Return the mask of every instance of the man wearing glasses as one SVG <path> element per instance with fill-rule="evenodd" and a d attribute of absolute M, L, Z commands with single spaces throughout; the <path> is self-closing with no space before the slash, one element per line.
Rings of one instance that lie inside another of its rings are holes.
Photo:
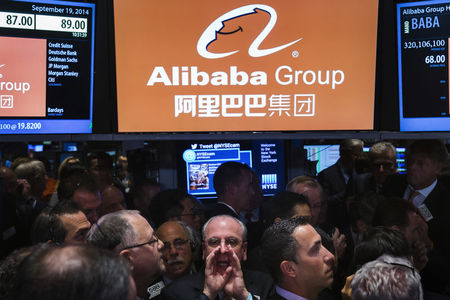
<path fill-rule="evenodd" d="M 162 255 L 165 267 L 165 271 L 163 275 L 164 282 L 167 284 L 191 272 L 192 270 L 192 244 L 187 227 L 178 222 L 173 221 L 169 221 L 162 224 L 158 229 L 156 233 L 164 244 L 162 251 Z"/>
<path fill-rule="evenodd" d="M 139 299 L 159 299 L 161 290 L 165 284 L 160 280 L 160 276 L 164 269 L 161 253 L 164 244 L 156 237 L 152 228 L 144 217 L 141 216 L 138 211 L 128 210 L 123 210 L 108 214 L 99 219 L 97 223 L 92 226 L 88 234 L 87 241 L 89 244 L 114 251 L 122 256 L 129 261 L 132 275 L 136 285 L 137 295 Z"/>
<path fill-rule="evenodd" d="M 190 300 L 194 299 L 205 300 L 211 300 L 218 299 L 222 300 L 235 299 L 243 300 L 258 299 L 266 299 L 268 295 L 272 293 L 273 289 L 273 282 L 266 274 L 258 272 L 242 271 L 240 263 L 246 259 L 247 251 L 246 230 L 245 225 L 236 218 L 226 215 L 220 215 L 210 219 L 203 227 L 203 259 L 205 262 L 205 271 L 184 277 L 168 285 L 162 292 L 163 299 Z"/>

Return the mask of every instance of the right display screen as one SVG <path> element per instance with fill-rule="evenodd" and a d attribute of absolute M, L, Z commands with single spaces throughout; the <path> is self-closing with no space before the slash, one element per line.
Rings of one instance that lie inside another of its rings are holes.
<path fill-rule="evenodd" d="M 448 64 L 450 33 L 450 1 L 437 0 L 439 1 L 426 1 L 403 3 L 397 4 L 397 23 L 399 90 L 400 131 L 450 131 L 449 70 Z"/>

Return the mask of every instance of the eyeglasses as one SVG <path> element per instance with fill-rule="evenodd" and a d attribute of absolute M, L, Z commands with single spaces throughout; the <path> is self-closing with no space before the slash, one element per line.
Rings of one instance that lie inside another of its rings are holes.
<path fill-rule="evenodd" d="M 230 237 L 224 239 L 225 243 L 226 246 L 230 246 L 233 248 L 237 247 L 241 242 L 238 238 Z M 221 244 L 222 240 L 223 239 L 215 238 L 211 238 L 206 241 L 206 242 L 209 247 L 214 248 L 218 247 Z"/>
<path fill-rule="evenodd" d="M 122 250 L 130 249 L 140 247 L 146 245 L 151 245 L 158 242 L 160 240 L 154 235 L 153 235 L 151 240 L 147 242 L 139 244 L 137 244 L 129 246 L 123 248 Z"/>
<path fill-rule="evenodd" d="M 164 245 L 162 249 L 162 252 L 165 252 L 170 251 L 171 247 L 171 244 L 177 250 L 183 250 L 184 248 L 184 247 L 189 240 L 185 239 L 176 239 L 172 241 L 174 242 L 168 242 L 170 241 L 164 242 Z"/>

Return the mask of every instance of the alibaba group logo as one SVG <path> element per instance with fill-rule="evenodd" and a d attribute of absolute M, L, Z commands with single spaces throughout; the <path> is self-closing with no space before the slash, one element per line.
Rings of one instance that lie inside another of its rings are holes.
<path fill-rule="evenodd" d="M 3 65 L 0 65 L 0 67 L 1 69 L 4 65 L 5 67 L 5 64 L 1 64 Z M 4 75 L 0 73 L 0 78 L 4 77 L 2 76 Z"/>
<path fill-rule="evenodd" d="M 248 50 L 248 54 L 252 57 L 260 57 L 269 55 L 282 50 L 296 43 L 301 40 L 301 38 L 286 44 L 277 47 L 266 49 L 258 49 L 261 44 L 269 34 L 275 25 L 277 20 L 277 13 L 272 7 L 260 4 L 253 4 L 240 7 L 232 10 L 224 14 L 211 23 L 203 33 L 199 39 L 197 45 L 197 51 L 203 58 L 214 59 L 221 58 L 229 56 L 238 52 L 238 50 L 222 53 L 215 53 L 208 51 L 209 45 L 216 41 L 218 34 L 234 34 L 245 31 L 243 27 L 239 26 L 236 30 L 228 32 L 222 32 L 222 30 L 225 26 L 225 22 L 248 15 L 257 13 L 256 9 L 266 12 L 270 15 L 270 19 L 265 27 L 251 44 Z"/>

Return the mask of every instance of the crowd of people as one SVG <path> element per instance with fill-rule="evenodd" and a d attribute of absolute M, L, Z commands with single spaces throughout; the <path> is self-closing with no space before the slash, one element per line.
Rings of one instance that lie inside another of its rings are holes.
<path fill-rule="evenodd" d="M 450 299 L 450 207 L 450 182 L 446 174 L 448 157 L 446 146 L 439 140 L 413 140 L 406 149 L 406 174 L 397 173 L 396 148 L 390 142 L 378 142 L 371 147 L 366 160 L 362 160 L 363 140 L 349 139 L 341 142 L 339 161 L 314 177 L 300 176 L 290 179 L 285 191 L 269 198 L 263 196 L 257 174 L 247 165 L 232 161 L 219 165 L 212 180 L 218 201 L 206 206 L 194 197 L 179 189 L 162 190 L 155 180 L 129 178 L 126 157 L 119 157 L 115 175 L 111 157 L 104 153 L 92 154 L 84 161 L 76 157 L 69 157 L 59 166 L 57 184 L 48 185 L 44 162 L 29 158 L 17 158 L 10 168 L 0 167 L 2 219 L 2 242 L 0 256 L 0 299 L 136 299 L 211 300 L 244 299 L 332 300 L 363 299 Z"/>

